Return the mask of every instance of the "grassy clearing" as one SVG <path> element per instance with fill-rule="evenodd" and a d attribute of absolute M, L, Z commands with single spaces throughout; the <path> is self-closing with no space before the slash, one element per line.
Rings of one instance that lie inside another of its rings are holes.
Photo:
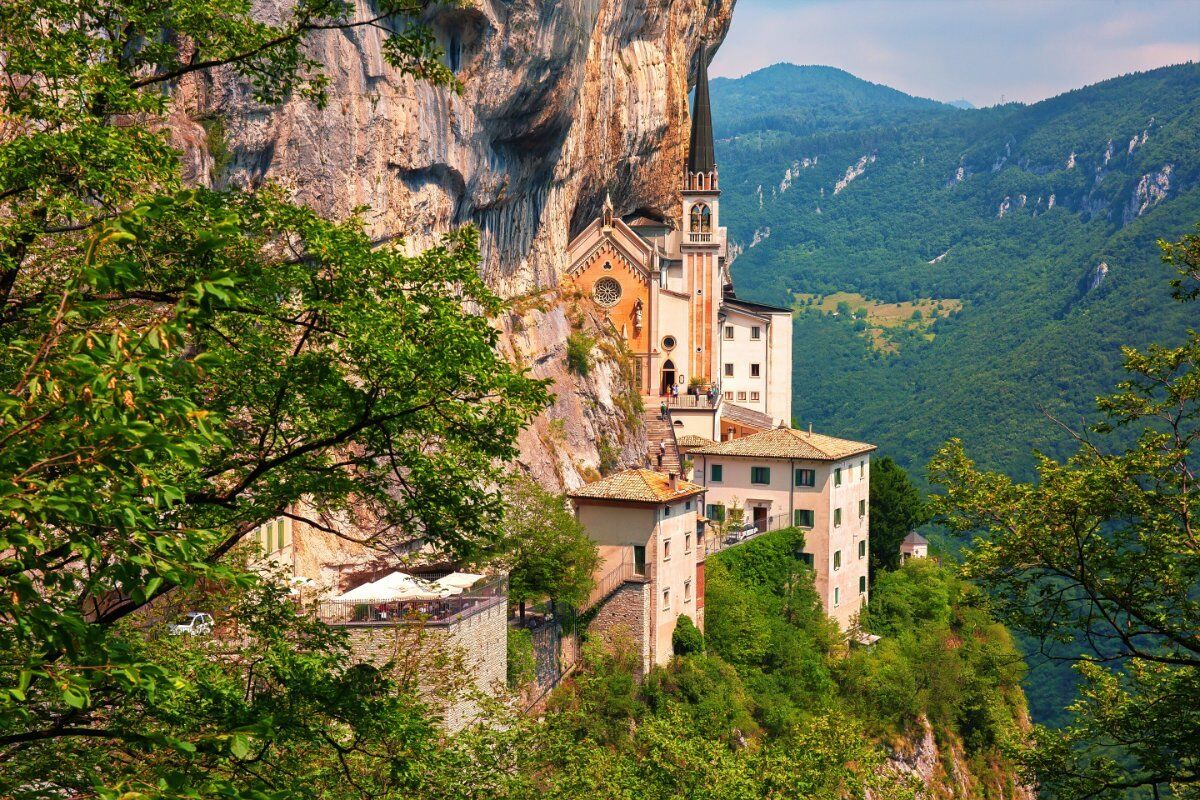
<path fill-rule="evenodd" d="M 874 300 L 857 293 L 839 292 L 826 295 L 796 293 L 796 308 L 802 312 L 815 311 L 847 319 L 871 340 L 873 347 L 882 352 L 896 352 L 907 335 L 919 336 L 926 341 L 932 341 L 934 334 L 929 330 L 937 319 L 958 313 L 964 307 L 960 299 L 919 298 L 912 301 L 889 303 Z"/>

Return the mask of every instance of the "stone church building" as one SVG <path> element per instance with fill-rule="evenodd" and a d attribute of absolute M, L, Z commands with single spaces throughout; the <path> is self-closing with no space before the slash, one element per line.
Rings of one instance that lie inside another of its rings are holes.
<path fill-rule="evenodd" d="M 719 177 L 715 159 L 707 74 L 707 55 L 702 47 L 697 59 L 696 85 L 689 149 L 681 177 L 682 219 L 668 220 L 640 214 L 623 219 L 616 217 L 608 200 L 602 214 L 569 243 L 565 282 L 600 306 L 637 358 L 637 379 L 648 408 L 657 407 L 661 398 L 669 398 L 678 435 L 689 434 L 722 441 L 791 423 L 791 310 L 738 300 L 728 270 L 727 230 L 721 226 Z"/>

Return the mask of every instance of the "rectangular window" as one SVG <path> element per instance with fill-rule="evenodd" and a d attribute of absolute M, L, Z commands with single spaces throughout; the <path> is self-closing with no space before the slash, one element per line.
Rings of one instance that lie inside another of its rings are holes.
<path fill-rule="evenodd" d="M 666 518 L 670 516 L 671 512 L 671 507 L 668 505 L 663 508 L 663 517 Z"/>
<path fill-rule="evenodd" d="M 756 402 L 760 400 L 760 392 L 754 391 L 750 391 L 750 400 Z"/>
<path fill-rule="evenodd" d="M 685 553 L 692 553 L 692 537 L 690 533 L 685 534 Z"/>
<path fill-rule="evenodd" d="M 814 524 L 814 511 L 805 509 L 796 509 L 794 512 L 794 525 L 798 527 L 811 528 Z"/>
<path fill-rule="evenodd" d="M 728 401 L 732 401 L 733 399 L 733 392 L 731 391 L 726 391 L 724 394 L 724 399 Z"/>
<path fill-rule="evenodd" d="M 833 603 L 834 607 L 838 607 L 840 604 L 840 588 L 835 586 L 834 591 L 834 598 Z"/>
<path fill-rule="evenodd" d="M 724 338 L 727 340 L 734 340 L 734 326 L 725 326 L 724 331 Z"/>
<path fill-rule="evenodd" d="M 861 479 L 865 477 L 865 460 L 860 460 L 860 465 L 859 478 Z"/>
<path fill-rule="evenodd" d="M 724 373 L 725 377 L 734 377 L 734 363 L 724 363 Z"/>
<path fill-rule="evenodd" d="M 690 602 L 692 598 L 692 581 L 689 579 L 684 582 L 684 602 Z"/>
<path fill-rule="evenodd" d="M 710 481 L 715 482 L 721 482 L 723 479 L 723 465 L 717 464 L 713 464 L 710 468 Z"/>
<path fill-rule="evenodd" d="M 663 609 L 666 610 L 670 609 L 670 589 L 663 589 Z"/>
<path fill-rule="evenodd" d="M 834 508 L 834 527 L 840 527 L 842 520 L 842 512 L 841 508 Z"/>
<path fill-rule="evenodd" d="M 858 546 L 858 555 L 859 559 L 865 558 L 867 554 L 867 541 L 864 539 L 859 541 Z"/>
<path fill-rule="evenodd" d="M 795 485 L 799 487 L 811 487 L 815 486 L 815 470 L 809 469 L 795 469 Z"/>
<path fill-rule="evenodd" d="M 644 545 L 633 545 L 634 569 L 636 575 L 646 575 L 646 549 Z"/>
<path fill-rule="evenodd" d="M 836 571 L 841 569 L 842 563 L 841 550 L 836 550 L 833 555 L 833 569 Z"/>
<path fill-rule="evenodd" d="M 671 543 L 669 539 L 665 539 L 663 543 L 663 561 L 670 560 L 671 556 Z"/>
<path fill-rule="evenodd" d="M 738 401 L 746 401 L 746 391 L 739 391 L 737 394 Z"/>
<path fill-rule="evenodd" d="M 708 504 L 706 512 L 706 516 L 711 520 L 722 522 L 725 520 L 726 512 L 725 506 L 721 504 Z"/>
<path fill-rule="evenodd" d="M 750 363 L 750 376 L 754 378 L 760 377 L 761 371 L 761 365 L 758 363 Z"/>
<path fill-rule="evenodd" d="M 750 338 L 753 340 L 759 340 L 761 337 L 761 326 L 752 326 L 751 331 Z"/>
<path fill-rule="evenodd" d="M 768 485 L 770 482 L 770 467 L 751 467 L 751 484 Z"/>
<path fill-rule="evenodd" d="M 861 518 L 865 517 L 867 512 L 866 501 L 865 499 L 860 499 L 858 505 L 858 516 Z"/>
<path fill-rule="evenodd" d="M 685 511 L 690 511 L 692 508 L 692 500 L 691 502 L 690 500 L 685 502 Z"/>
<path fill-rule="evenodd" d="M 283 518 L 280 518 L 277 523 L 277 549 L 283 549 L 285 545 L 285 522 Z"/>
<path fill-rule="evenodd" d="M 859 594 L 861 595 L 866 593 L 867 589 L 867 580 L 866 576 L 859 576 Z"/>
<path fill-rule="evenodd" d="M 842 468 L 839 467 L 834 469 L 834 486 L 842 486 Z"/>

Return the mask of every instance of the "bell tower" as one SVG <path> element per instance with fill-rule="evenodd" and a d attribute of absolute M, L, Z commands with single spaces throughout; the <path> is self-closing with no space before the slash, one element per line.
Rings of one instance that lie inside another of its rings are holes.
<path fill-rule="evenodd" d="M 717 383 L 720 379 L 716 362 L 719 352 L 717 334 L 722 285 L 722 265 L 725 255 L 725 230 L 719 226 L 719 184 L 715 156 L 707 71 L 708 55 L 706 41 L 702 39 L 696 58 L 695 92 L 692 110 L 689 147 L 683 173 L 682 201 L 681 248 L 685 278 L 690 293 L 691 311 L 689 322 L 693 347 L 688 359 L 692 376 L 706 383 Z"/>

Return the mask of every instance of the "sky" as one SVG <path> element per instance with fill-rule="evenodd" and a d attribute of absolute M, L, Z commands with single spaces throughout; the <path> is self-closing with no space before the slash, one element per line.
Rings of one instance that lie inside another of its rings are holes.
<path fill-rule="evenodd" d="M 710 75 L 736 77 L 778 62 L 837 66 L 859 77 L 915 95 L 945 101 L 965 99 L 978 106 L 1015 101 L 1032 102 L 1124 73 L 1200 59 L 1200 0 L 737 0 L 732 26 L 713 63 Z"/>

